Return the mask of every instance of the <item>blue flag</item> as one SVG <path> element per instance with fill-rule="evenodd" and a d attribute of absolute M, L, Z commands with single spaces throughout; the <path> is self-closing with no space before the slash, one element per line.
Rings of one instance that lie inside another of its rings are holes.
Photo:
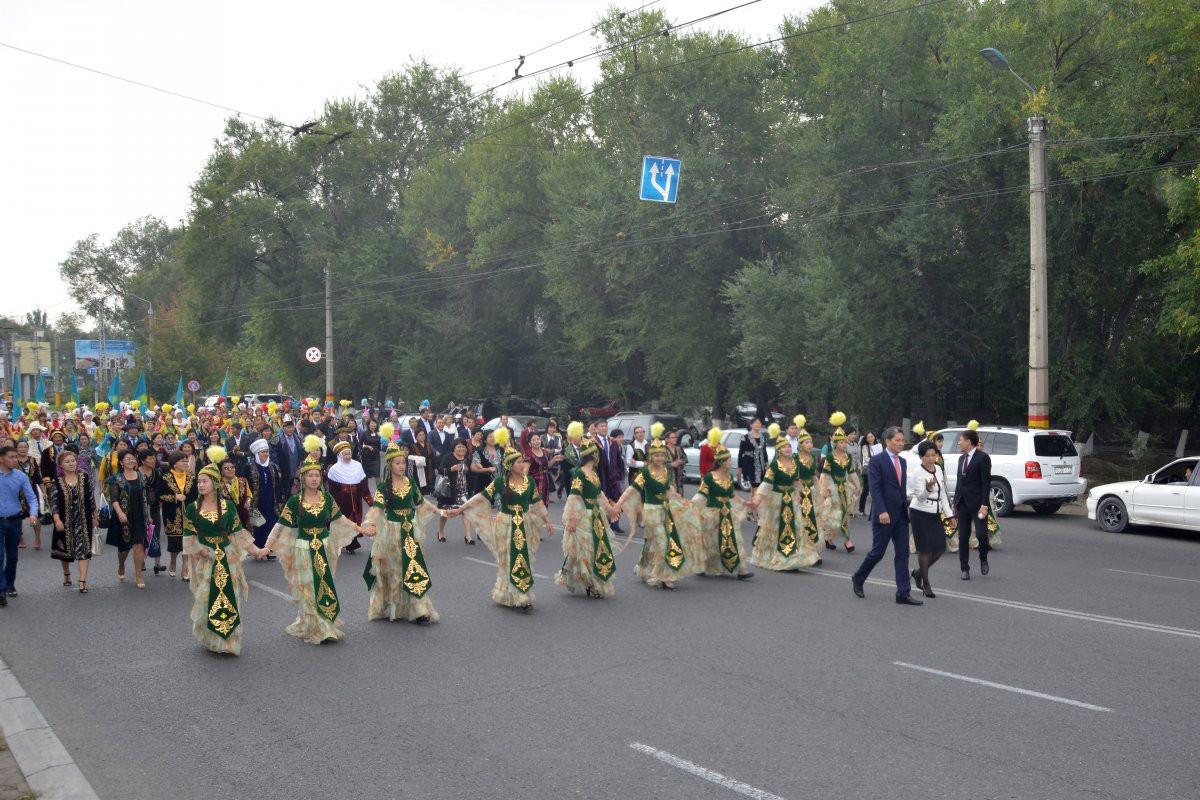
<path fill-rule="evenodd" d="M 177 407 L 183 407 L 184 399 L 184 383 L 182 377 L 182 372 L 180 376 L 176 394 L 174 404 Z"/>
<path fill-rule="evenodd" d="M 12 385 L 12 407 L 10 410 L 10 416 L 15 421 L 18 415 L 17 409 L 19 409 L 22 403 L 21 394 L 21 385 L 19 369 L 14 367 Z"/>
<path fill-rule="evenodd" d="M 228 397 L 228 391 L 229 371 L 228 367 L 222 384 L 218 393 L 219 396 L 224 397 Z"/>
<path fill-rule="evenodd" d="M 142 407 L 147 407 L 148 403 L 148 397 L 144 369 L 140 371 L 137 383 L 133 395 L 132 399 L 137 400 Z"/>
<path fill-rule="evenodd" d="M 120 389 L 119 372 L 115 371 L 108 391 L 107 400 L 114 408 L 118 406 L 120 402 Z"/>
<path fill-rule="evenodd" d="M 43 380 L 41 375 L 39 375 L 36 389 L 34 399 L 38 404 L 46 402 L 45 390 Z"/>
<path fill-rule="evenodd" d="M 71 370 L 71 401 L 78 405 L 79 403 L 79 394 L 75 370 Z"/>

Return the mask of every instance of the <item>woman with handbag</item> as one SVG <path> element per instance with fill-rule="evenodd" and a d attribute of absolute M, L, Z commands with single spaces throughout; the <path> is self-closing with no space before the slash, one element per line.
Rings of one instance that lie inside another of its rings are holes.
<path fill-rule="evenodd" d="M 138 453 L 139 467 L 147 489 L 151 518 L 148 530 L 147 556 L 154 560 L 153 572 L 155 576 L 167 570 L 161 563 L 161 546 L 162 528 L 161 503 L 158 494 L 161 483 L 161 473 L 158 467 L 158 456 L 152 449 L 140 449 Z"/>
<path fill-rule="evenodd" d="M 410 448 L 410 453 L 407 460 L 407 474 L 417 485 L 418 489 L 422 495 L 428 496 L 432 494 L 433 490 L 435 467 L 435 456 L 424 429 L 419 426 L 414 435 L 414 442 Z"/>
<path fill-rule="evenodd" d="M 105 487 L 105 497 L 110 504 L 115 518 L 108 532 L 107 543 L 118 548 L 119 565 L 117 577 L 121 583 L 126 580 L 126 563 L 129 552 L 133 552 L 135 585 L 139 589 L 145 589 L 142 573 L 149 526 L 152 520 L 146 483 L 138 467 L 137 453 L 126 449 L 121 456 L 121 470 L 109 478 Z"/>
<path fill-rule="evenodd" d="M 918 559 L 919 568 L 912 571 L 911 575 L 916 586 L 923 591 L 925 597 L 935 598 L 929 577 L 929 570 L 946 551 L 947 543 L 942 518 L 954 515 L 947 495 L 944 473 L 937 463 L 938 450 L 934 442 L 925 440 L 918 447 L 918 454 L 921 460 L 920 467 L 909 470 L 907 492 L 910 497 L 910 523 Z"/>
<path fill-rule="evenodd" d="M 51 557 L 62 562 L 64 587 L 71 586 L 71 562 L 79 562 L 79 593 L 88 593 L 87 580 L 88 569 L 92 555 L 92 538 L 99 524 L 92 483 L 89 475 L 79 469 L 78 454 L 65 449 L 58 457 L 58 466 L 62 474 L 49 483 L 49 502 L 54 524 L 51 546 Z"/>
<path fill-rule="evenodd" d="M 477 431 L 476 435 L 481 437 L 481 446 L 473 449 L 470 462 L 471 488 L 470 493 L 472 497 L 481 492 L 492 483 L 499 472 L 502 458 L 502 453 L 496 445 L 494 431 Z"/>
<path fill-rule="evenodd" d="M 178 450 L 171 453 L 168 459 L 168 469 L 160 476 L 158 494 L 170 558 L 168 573 L 169 577 L 175 578 L 177 564 L 183 549 L 184 517 L 183 513 L 187 504 L 196 501 L 195 476 L 189 466 L 192 456 L 182 447 Z M 189 581 L 188 558 L 182 558 L 182 581 Z"/>
<path fill-rule="evenodd" d="M 459 439 L 454 444 L 451 451 L 444 455 L 439 465 L 437 478 L 435 482 L 435 493 L 438 510 L 445 511 L 458 508 L 465 504 L 470 497 L 468 478 L 470 474 L 467 457 L 468 447 L 465 440 Z M 444 543 L 445 515 L 441 515 L 439 519 L 438 540 Z M 469 523 L 463 541 L 470 546 L 475 544 Z"/>

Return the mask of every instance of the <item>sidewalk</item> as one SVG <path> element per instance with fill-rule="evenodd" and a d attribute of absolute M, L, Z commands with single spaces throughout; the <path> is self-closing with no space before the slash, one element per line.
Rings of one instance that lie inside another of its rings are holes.
<path fill-rule="evenodd" d="M 5 740 L 0 735 L 0 800 L 33 800 L 36 796 L 29 788 L 12 754 L 8 749 Z"/>

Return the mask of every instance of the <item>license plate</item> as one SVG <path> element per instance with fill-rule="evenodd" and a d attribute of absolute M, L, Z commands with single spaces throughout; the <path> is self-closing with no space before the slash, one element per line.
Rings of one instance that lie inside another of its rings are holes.
<path fill-rule="evenodd" d="M 1055 466 L 1055 474 L 1071 474 L 1074 469 L 1070 466 Z"/>

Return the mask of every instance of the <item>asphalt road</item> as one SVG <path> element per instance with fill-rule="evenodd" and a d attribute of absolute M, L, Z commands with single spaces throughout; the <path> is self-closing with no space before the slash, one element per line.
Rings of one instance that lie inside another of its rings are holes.
<path fill-rule="evenodd" d="M 919 609 L 894 604 L 889 556 L 876 571 L 865 601 L 852 596 L 848 578 L 870 541 L 865 520 L 854 520 L 858 554 L 829 554 L 823 566 L 802 574 L 759 573 L 749 582 L 695 577 L 674 593 L 651 590 L 633 577 L 636 546 L 618 557 L 617 597 L 603 601 L 567 596 L 549 580 L 561 558 L 558 536 L 546 543 L 535 561 L 537 606 L 529 616 L 490 603 L 494 568 L 484 547 L 463 545 L 459 521 L 450 522 L 447 543 L 426 546 L 440 625 L 367 622 L 362 555 L 343 558 L 338 576 L 348 635 L 344 642 L 314 648 L 283 633 L 294 616 L 290 602 L 255 585 L 244 607 L 245 651 L 238 659 L 206 653 L 189 633 L 190 594 L 180 581 L 148 575 L 145 592 L 117 582 L 112 548 L 94 562 L 89 596 L 61 587 L 60 568 L 44 552 L 22 551 L 17 598 L 0 611 L 0 656 L 7 661 L 102 798 L 530 798 L 1046 798 L 1196 798 L 1199 784 L 1196 666 L 1200 661 L 1200 537 L 1153 531 L 1105 535 L 1083 517 L 1017 515 L 1003 520 L 1004 544 L 992 555 L 992 575 L 961 583 L 953 554 L 934 568 L 938 597 Z M 281 592 L 286 586 L 277 563 L 247 563 L 248 579 Z"/>

